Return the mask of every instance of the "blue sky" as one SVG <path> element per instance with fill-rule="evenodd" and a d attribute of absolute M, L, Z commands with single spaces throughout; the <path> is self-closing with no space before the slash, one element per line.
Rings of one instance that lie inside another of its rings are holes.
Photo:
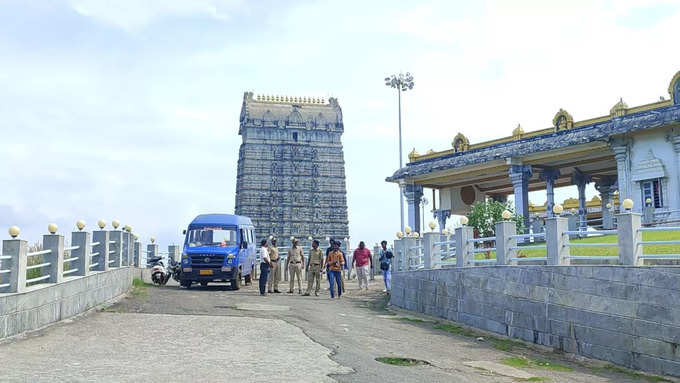
<path fill-rule="evenodd" d="M 234 0 L 96 1 L 86 0 L 33 2 L 0 0 L 0 131 L 4 140 L 0 154 L 0 228 L 19 224 L 23 238 L 37 242 L 49 222 L 57 222 L 64 233 L 72 230 L 77 219 L 85 219 L 91 228 L 99 218 L 131 224 L 144 240 L 154 235 L 162 245 L 180 241 L 182 225 L 201 212 L 233 212 L 238 146 L 238 117 L 244 91 L 301 96 L 338 96 L 345 120 L 345 149 L 351 238 L 371 242 L 393 237 L 399 226 L 397 186 L 383 182 L 397 167 L 396 94 L 382 84 L 384 76 L 407 70 L 415 75 L 416 87 L 404 96 L 404 130 L 405 154 L 415 147 L 419 151 L 447 149 L 457 132 L 465 133 L 473 143 L 509 134 L 520 122 L 526 131 L 547 128 L 558 108 L 566 108 L 576 120 L 605 115 L 621 96 L 631 106 L 666 98 L 669 80 L 680 68 L 680 51 L 672 45 L 680 20 L 680 9 L 675 1 L 491 1 L 487 2 L 439 1 L 398 2 L 392 1 L 244 1 Z M 557 190 L 558 201 L 577 194 L 573 187 Z M 531 202 L 544 203 L 544 192 L 534 192 Z"/>

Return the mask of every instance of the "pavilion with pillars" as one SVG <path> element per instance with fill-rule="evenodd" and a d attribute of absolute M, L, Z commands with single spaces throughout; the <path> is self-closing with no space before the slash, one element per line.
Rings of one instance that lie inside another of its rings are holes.
<path fill-rule="evenodd" d="M 546 214 L 552 215 L 555 187 L 576 185 L 578 190 L 578 210 L 581 228 L 585 228 L 587 215 L 585 191 L 586 185 L 592 182 L 600 194 L 603 215 L 611 214 L 611 209 L 604 208 L 612 201 L 613 192 L 618 191 L 618 202 L 630 197 L 635 203 L 634 211 L 641 212 L 645 206 L 654 208 L 654 218 L 661 223 L 680 219 L 680 71 L 671 80 L 668 90 L 670 98 L 631 108 L 621 100 L 612 107 L 608 115 L 575 122 L 567 111 L 561 109 L 555 114 L 550 128 L 526 133 L 519 125 L 508 137 L 470 145 L 469 139 L 460 133 L 454 138 L 450 149 L 421 155 L 414 150 L 409 156 L 409 163 L 385 180 L 400 185 L 408 204 L 409 226 L 420 232 L 420 205 L 424 187 L 439 191 L 439 206 L 433 211 L 440 227 L 444 229 L 447 218 L 454 214 L 467 214 L 474 203 L 489 198 L 505 200 L 509 194 L 514 196 L 515 211 L 525 217 L 525 227 L 529 227 L 529 191 L 546 190 L 547 198 Z"/>

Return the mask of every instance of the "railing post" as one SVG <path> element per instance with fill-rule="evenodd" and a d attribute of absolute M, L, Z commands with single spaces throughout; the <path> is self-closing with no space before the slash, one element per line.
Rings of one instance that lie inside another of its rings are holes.
<path fill-rule="evenodd" d="M 512 259 L 516 257 L 517 249 L 510 249 L 517 246 L 517 242 L 516 238 L 511 238 L 511 236 L 516 235 L 516 224 L 512 221 L 502 221 L 496 223 L 495 227 L 496 241 L 496 249 L 497 265 L 513 265 L 518 263 Z"/>
<path fill-rule="evenodd" d="M 159 248 L 158 244 L 153 243 L 147 245 L 147 257 L 146 261 L 148 265 L 148 260 L 153 257 L 157 257 L 158 255 Z"/>
<path fill-rule="evenodd" d="M 436 232 L 429 232 L 424 234 L 423 235 L 422 243 L 423 251 L 423 261 L 425 269 L 431 269 L 439 267 L 437 262 L 435 262 L 435 257 L 434 250 L 435 246 L 434 243 L 440 240 L 440 234 Z"/>
<path fill-rule="evenodd" d="M 123 232 L 120 230 L 113 230 L 109 232 L 110 249 L 109 252 L 110 253 L 109 258 L 110 267 L 114 267 L 118 268 L 122 266 L 122 244 Z"/>
<path fill-rule="evenodd" d="M 473 228 L 469 226 L 462 226 L 455 229 L 456 253 L 456 258 L 457 267 L 471 266 L 474 255 L 473 251 L 474 249 L 474 243 L 468 242 L 468 240 L 473 239 L 474 235 Z"/>
<path fill-rule="evenodd" d="M 12 258 L 0 261 L 3 270 L 11 270 L 6 274 L 0 274 L 0 284 L 9 284 L 9 286 L 0 288 L 0 293 L 20 293 L 26 291 L 27 260 L 28 246 L 27 241 L 19 239 L 12 239 L 8 240 L 3 240 L 2 255 L 11 257 Z M 8 278 L 3 277 L 7 274 Z"/>
<path fill-rule="evenodd" d="M 570 265 L 570 250 L 568 245 L 569 241 L 569 237 L 564 235 L 564 232 L 568 230 L 568 219 L 563 217 L 553 217 L 546 219 L 546 236 L 547 262 L 548 265 Z"/>
<path fill-rule="evenodd" d="M 136 240 L 135 241 L 133 247 L 134 265 L 137 267 L 143 267 L 142 262 L 142 256 L 141 258 L 142 252 L 142 243 Z"/>
<path fill-rule="evenodd" d="M 616 215 L 618 224 L 618 240 L 619 260 L 620 264 L 625 265 L 641 266 L 643 263 L 640 257 L 642 254 L 642 247 L 640 243 L 642 240 L 642 234 L 639 230 L 641 226 L 641 216 L 639 213 L 629 212 L 625 212 Z"/>
<path fill-rule="evenodd" d="M 46 282 L 53 283 L 59 283 L 63 281 L 64 241 L 64 237 L 59 234 L 49 234 L 43 236 L 43 250 L 51 250 L 50 253 L 43 255 L 43 262 L 48 262 L 51 264 L 48 268 L 50 277 Z"/>
<path fill-rule="evenodd" d="M 122 231 L 121 253 L 121 266 L 129 266 L 129 262 L 130 240 L 130 233 L 126 231 Z"/>
<path fill-rule="evenodd" d="M 375 276 L 378 271 L 380 266 L 379 263 L 379 253 L 381 248 L 382 247 L 377 245 L 373 247 L 372 258 L 372 262 L 373 268 L 371 268 L 370 273 L 370 280 L 375 280 Z"/>
<path fill-rule="evenodd" d="M 77 257 L 78 259 L 70 263 L 72 267 L 77 268 L 77 271 L 72 274 L 78 276 L 86 276 L 89 274 L 91 262 L 91 235 L 89 232 L 78 231 L 76 232 L 72 232 L 71 246 L 78 246 L 78 248 L 70 251 L 71 257 Z"/>
<path fill-rule="evenodd" d="M 92 250 L 93 254 L 97 253 L 96 257 L 93 257 L 92 264 L 98 264 L 91 269 L 94 271 L 107 271 L 109 268 L 109 260 L 110 240 L 109 231 L 105 230 L 99 230 L 97 231 L 93 231 L 93 242 L 99 244 L 93 246 Z"/>
<path fill-rule="evenodd" d="M 410 237 L 406 237 L 402 239 L 402 243 L 404 256 L 404 260 L 402 263 L 402 271 L 408 271 L 413 269 L 413 263 L 415 250 L 412 248 L 416 246 L 416 240 Z"/>

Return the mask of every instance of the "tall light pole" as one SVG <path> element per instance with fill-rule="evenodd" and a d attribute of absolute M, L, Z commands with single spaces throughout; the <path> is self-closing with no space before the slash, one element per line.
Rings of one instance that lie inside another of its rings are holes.
<path fill-rule="evenodd" d="M 385 78 L 385 85 L 392 88 L 396 88 L 398 92 L 398 115 L 399 137 L 399 169 L 403 167 L 402 137 L 401 116 L 401 92 L 412 89 L 414 85 L 413 77 L 408 71 L 405 75 L 402 73 Z M 400 191 L 399 195 L 400 203 L 400 216 L 401 230 L 403 233 L 404 227 L 404 220 L 403 191 L 400 184 Z"/>

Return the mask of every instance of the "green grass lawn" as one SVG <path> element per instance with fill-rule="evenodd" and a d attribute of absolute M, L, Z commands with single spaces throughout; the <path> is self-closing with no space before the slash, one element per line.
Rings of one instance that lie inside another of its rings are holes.
<path fill-rule="evenodd" d="M 570 253 L 573 256 L 618 256 L 618 246 L 610 247 L 570 247 Z M 680 254 L 680 245 L 643 245 L 643 254 Z M 680 233 L 671 231 L 665 232 L 643 232 L 643 241 L 657 241 L 680 240 Z M 618 235 L 607 235 L 603 236 L 574 239 L 570 240 L 570 243 L 609 243 L 616 244 L 618 239 Z M 517 250 L 521 256 L 532 257 L 546 257 L 546 250 L 538 249 L 529 249 L 527 250 Z M 475 259 L 486 259 L 486 253 L 475 253 Z M 495 252 L 491 252 L 490 257 L 495 259 Z M 533 243 L 529 245 L 540 245 L 545 243 Z"/>

